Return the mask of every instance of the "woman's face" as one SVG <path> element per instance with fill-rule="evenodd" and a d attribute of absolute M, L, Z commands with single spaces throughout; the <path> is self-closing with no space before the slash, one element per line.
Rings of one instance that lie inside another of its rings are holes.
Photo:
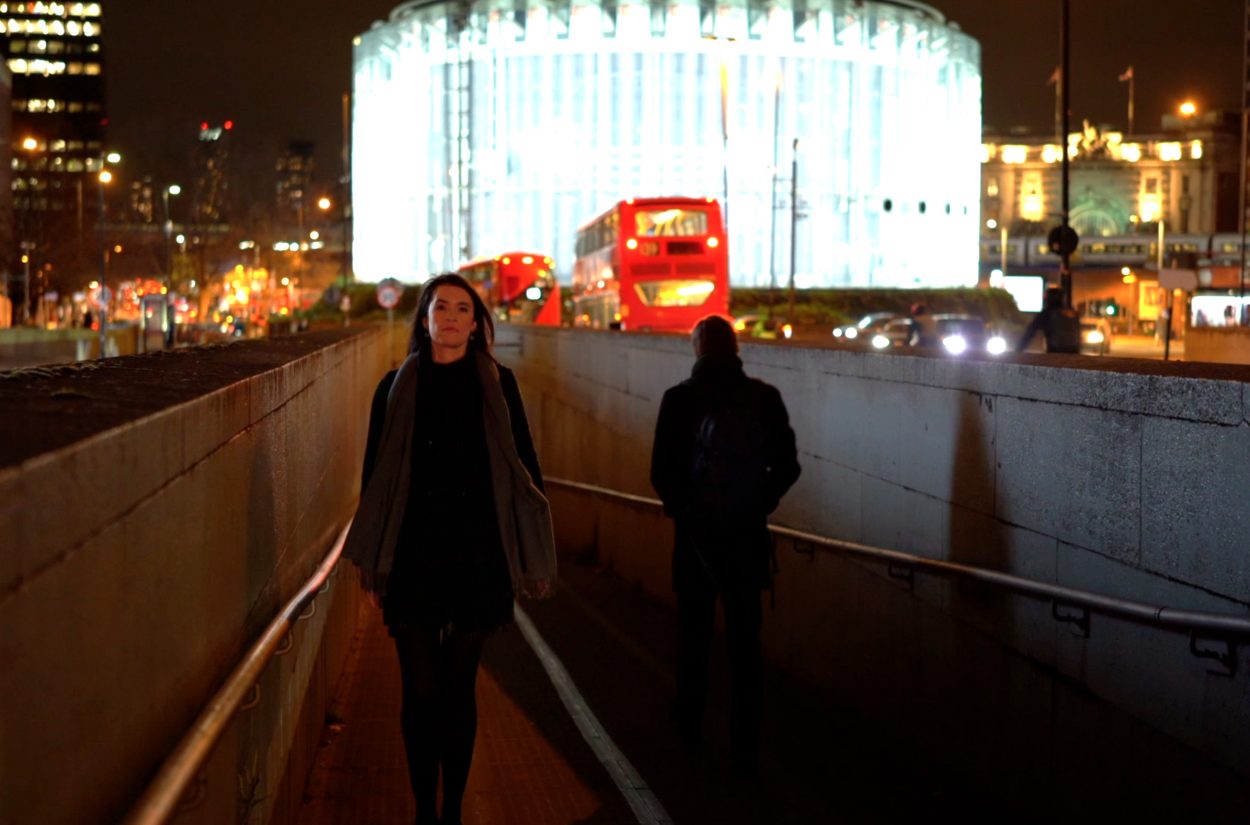
<path fill-rule="evenodd" d="M 474 319 L 474 306 L 470 294 L 462 288 L 454 285 L 445 284 L 437 287 L 426 315 L 422 322 L 429 334 L 435 348 L 454 351 L 464 349 L 467 345 L 470 334 L 476 330 L 477 325 Z"/>

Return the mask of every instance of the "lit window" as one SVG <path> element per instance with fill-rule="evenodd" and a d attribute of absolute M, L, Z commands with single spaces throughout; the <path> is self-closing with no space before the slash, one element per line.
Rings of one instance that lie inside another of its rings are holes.
<path fill-rule="evenodd" d="M 96 17 L 100 16 L 100 5 L 97 3 L 91 3 L 86 6 L 86 16 L 91 16 Z"/>
<path fill-rule="evenodd" d="M 1062 148 L 1058 145 L 1046 144 L 1042 150 L 1042 158 L 1045 163 L 1054 163 L 1062 160 Z"/>
<path fill-rule="evenodd" d="M 82 74 L 83 64 L 78 62 L 70 62 L 67 66 L 67 73 L 71 75 L 77 75 Z"/>
<path fill-rule="evenodd" d="M 8 67 L 10 71 L 16 74 L 25 74 L 27 71 L 27 60 L 20 58 L 16 58 L 8 60 Z"/>
<path fill-rule="evenodd" d="M 88 63 L 84 65 L 86 75 L 100 75 L 100 63 Z"/>
<path fill-rule="evenodd" d="M 1121 151 L 1121 158 L 1125 161 L 1133 163 L 1137 162 L 1141 159 L 1142 153 L 1141 145 L 1136 143 L 1122 144 Z"/>
<path fill-rule="evenodd" d="M 1030 221 L 1041 221 L 1045 218 L 1044 203 L 1042 192 L 1042 180 L 1040 172 L 1032 172 L 1025 175 L 1022 181 L 1021 189 L 1020 214 L 1023 219 Z"/>
<path fill-rule="evenodd" d="M 1201 140 L 1195 140 L 1190 142 L 1190 157 L 1195 160 L 1201 159 L 1203 156 L 1203 145 Z"/>
<path fill-rule="evenodd" d="M 77 36 L 80 34 L 81 28 L 80 24 L 76 21 L 72 21 L 67 22 L 65 28 L 68 35 Z"/>
<path fill-rule="evenodd" d="M 990 179 L 987 184 L 986 193 L 988 197 L 997 197 L 999 194 L 999 187 L 997 179 Z"/>
<path fill-rule="evenodd" d="M 1026 162 L 1028 153 L 1028 146 L 1018 145 L 1006 145 L 1002 147 L 1000 152 L 1003 163 L 1010 164 L 1020 164 Z"/>
<path fill-rule="evenodd" d="M 99 36 L 101 32 L 101 26 L 95 23 L 87 22 L 83 24 L 82 32 L 84 36 L 90 37 Z"/>
<path fill-rule="evenodd" d="M 981 163 L 988 163 L 993 158 L 994 152 L 994 146 L 990 144 L 982 144 L 981 149 Z"/>
<path fill-rule="evenodd" d="M 1182 155 L 1182 145 L 1178 142 L 1163 142 L 1158 144 L 1158 155 L 1161 161 L 1177 161 L 1181 159 Z"/>

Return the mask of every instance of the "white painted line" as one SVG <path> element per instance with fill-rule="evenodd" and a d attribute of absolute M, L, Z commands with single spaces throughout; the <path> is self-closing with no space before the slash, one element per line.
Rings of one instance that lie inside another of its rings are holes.
<path fill-rule="evenodd" d="M 562 701 L 585 740 L 613 779 L 641 825 L 672 825 L 672 820 L 658 799 L 622 752 L 618 748 L 589 707 L 561 662 L 545 642 L 525 612 L 517 605 L 515 609 L 516 623 L 546 671 Z"/>

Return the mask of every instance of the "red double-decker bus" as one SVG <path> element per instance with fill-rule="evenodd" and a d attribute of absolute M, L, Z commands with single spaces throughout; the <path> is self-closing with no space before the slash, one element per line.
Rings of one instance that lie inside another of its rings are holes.
<path fill-rule="evenodd" d="M 529 252 L 509 252 L 503 254 L 474 260 L 460 266 L 458 272 L 472 284 L 496 318 L 502 321 L 558 326 L 561 321 L 561 302 L 559 285 L 554 273 L 551 257 Z"/>
<path fill-rule="evenodd" d="M 579 228 L 572 281 L 574 326 L 628 330 L 689 331 L 698 320 L 711 313 L 728 317 L 729 303 L 727 245 L 718 202 L 712 198 L 628 198 Z"/>

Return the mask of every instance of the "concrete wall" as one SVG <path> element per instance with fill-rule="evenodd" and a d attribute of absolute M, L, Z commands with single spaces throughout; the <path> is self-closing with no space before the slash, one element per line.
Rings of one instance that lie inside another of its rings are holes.
<path fill-rule="evenodd" d="M 99 357 L 99 333 L 88 329 L 66 329 L 50 330 L 28 327 L 0 329 L 0 371 L 50 364 L 70 363 Z M 111 357 L 135 354 L 138 340 L 137 326 L 113 326 L 106 333 L 106 356 Z"/>
<path fill-rule="evenodd" d="M 364 328 L 197 350 L 182 350 L 9 376 L 0 387 L 0 675 L 0 823 L 99 823 L 118 819 L 242 653 L 315 568 L 354 506 L 371 391 L 389 360 L 377 331 Z M 350 641 L 357 605 L 352 571 L 346 567 L 314 616 L 296 626 L 293 650 L 270 665 L 263 677 L 260 705 L 239 715 L 197 785 L 200 802 L 177 822 L 281 822 L 298 807 L 310 758 L 322 728 L 325 704 Z"/>
<path fill-rule="evenodd" d="M 1185 346 L 1185 361 L 1196 362 L 1250 364 L 1250 329 L 1235 327 L 1228 328 L 1206 327 L 1191 327 L 1186 331 Z"/>
<path fill-rule="evenodd" d="M 1250 369 L 1047 356 L 978 361 L 754 344 L 743 346 L 747 372 L 780 388 L 797 434 L 804 474 L 776 514 L 774 521 L 820 534 L 997 569 L 1041 580 L 1161 605 L 1250 615 L 1250 521 L 1242 498 L 1250 485 Z M 881 734 L 987 781 L 1008 797 L 1017 790 L 1044 805 L 1074 804 L 1069 813 L 1134 804 L 1187 816 L 1247 803 L 1245 784 L 1220 765 L 1250 776 L 1250 657 L 1240 648 L 1235 678 L 1189 654 L 1187 637 L 1095 616 L 1089 639 L 1052 618 L 1048 604 L 920 577 L 912 593 L 879 566 L 782 547 L 776 611 L 766 617 L 768 653 L 845 707 L 879 721 Z M 692 360 L 686 339 L 506 327 L 498 353 L 518 371 L 546 474 L 652 496 L 647 476 L 655 416 L 664 389 L 687 376 Z M 625 576 L 668 598 L 670 530 L 659 516 L 558 491 L 553 495 L 562 546 L 572 552 L 596 552 Z"/>

